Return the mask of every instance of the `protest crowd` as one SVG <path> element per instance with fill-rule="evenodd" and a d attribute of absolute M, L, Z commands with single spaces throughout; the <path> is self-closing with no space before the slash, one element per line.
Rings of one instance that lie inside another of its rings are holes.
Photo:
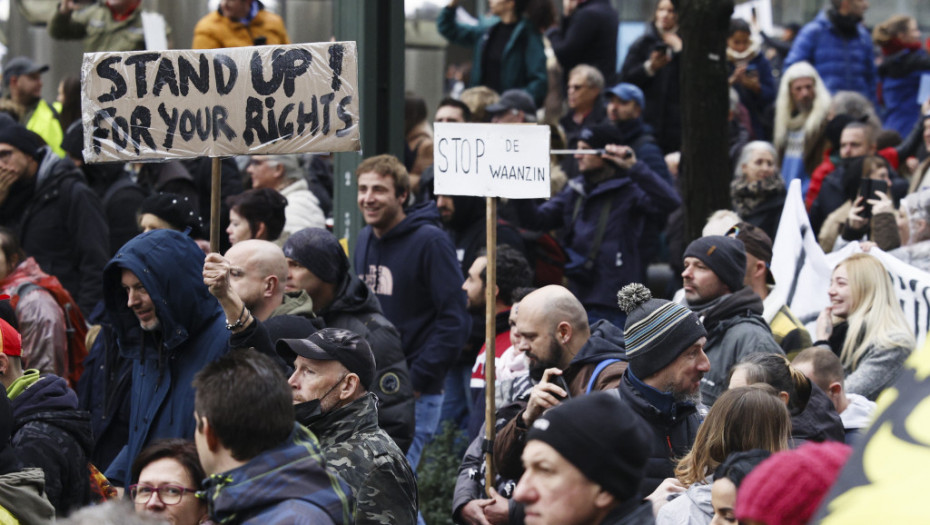
<path fill-rule="evenodd" d="M 47 66 L 25 55 L 3 61 L 0 112 L 0 425 L 0 524 L 88 523 L 439 524 L 424 517 L 424 470 L 435 464 L 436 436 L 451 435 L 457 468 L 440 474 L 448 482 L 441 522 L 473 525 L 804 524 L 847 510 L 843 523 L 874 523 L 882 514 L 850 514 L 853 503 L 882 507 L 877 491 L 850 498 L 834 485 L 853 470 L 875 483 L 881 456 L 866 466 L 864 445 L 885 436 L 872 422 L 911 384 L 920 384 L 927 311 L 910 304 L 930 280 L 930 93 L 930 55 L 913 16 L 902 13 L 866 28 L 867 0 L 828 0 L 814 19 L 769 36 L 752 20 L 731 18 L 726 42 L 729 94 L 727 174 L 732 205 L 709 216 L 701 238 L 686 238 L 680 169 L 687 164 L 681 115 L 682 40 L 675 3 L 659 0 L 644 32 L 617 61 L 618 13 L 609 0 L 491 0 L 476 25 L 453 0 L 439 11 L 435 27 L 450 44 L 473 50 L 435 109 L 410 90 L 405 100 L 404 155 L 365 155 L 353 174 L 364 227 L 348 242 L 333 235 L 334 181 L 332 153 L 239 155 L 221 160 L 220 216 L 211 216 L 211 158 L 200 157 L 151 162 L 90 162 L 91 141 L 118 139 L 81 116 L 81 79 L 65 78 L 54 104 L 40 97 Z M 487 246 L 485 197 L 442 194 L 433 123 L 525 123 L 548 128 L 552 148 L 575 152 L 548 157 L 548 199 L 498 199 L 495 246 Z M 144 51 L 141 16 L 147 0 L 61 1 L 47 26 L 50 38 L 81 40 L 86 52 Z M 257 0 L 223 0 L 193 31 L 196 50 L 292 44 L 281 18 Z M 914 452 L 887 467 L 925 470 L 927 428 L 915 403 L 903 413 Z M 347 116 L 348 99 L 332 100 L 321 132 L 338 134 L 359 123 Z M 287 132 L 260 124 L 275 102 L 268 97 L 246 140 L 275 141 Z M 888 514 L 901 523 L 928 522 L 930 509 L 920 514 Z M 210 250 L 209 225 L 221 222 L 220 251 Z M 486 370 L 486 329 L 494 340 L 494 370 Z M 814 267 L 820 274 L 815 294 L 800 276 Z M 147 126 L 133 120 L 133 137 L 144 141 Z M 213 139 L 224 135 L 213 112 Z"/>

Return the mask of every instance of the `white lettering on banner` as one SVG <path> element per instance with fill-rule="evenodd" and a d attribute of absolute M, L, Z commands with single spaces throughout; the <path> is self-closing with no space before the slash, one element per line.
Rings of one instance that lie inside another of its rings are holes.
<path fill-rule="evenodd" d="M 434 192 L 439 195 L 457 195 L 518 198 L 548 198 L 550 194 L 549 150 L 550 132 L 547 126 L 519 124 L 479 124 L 435 123 L 434 128 Z"/>
<path fill-rule="evenodd" d="M 829 303 L 827 293 L 833 268 L 852 254 L 861 251 L 858 243 L 851 243 L 836 253 L 824 254 L 813 233 L 801 195 L 800 179 L 791 182 L 774 243 L 771 270 L 776 282 L 771 293 L 790 307 L 793 312 L 807 327 L 811 334 L 815 334 L 817 316 Z M 899 300 L 920 348 L 930 326 L 930 274 L 914 267 L 873 246 L 869 253 L 880 260 L 891 277 Z"/>
<path fill-rule="evenodd" d="M 356 42 L 336 42 L 207 50 L 144 51 L 115 53 L 109 52 L 85 54 L 82 69 L 82 116 L 85 127 L 83 156 L 89 162 L 156 160 L 247 154 L 277 154 L 360 150 Z"/>

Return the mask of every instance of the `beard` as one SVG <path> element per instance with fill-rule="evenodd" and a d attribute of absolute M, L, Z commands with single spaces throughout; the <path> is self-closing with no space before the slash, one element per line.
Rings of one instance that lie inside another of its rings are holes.
<path fill-rule="evenodd" d="M 529 374 L 532 379 L 537 382 L 541 381 L 543 375 L 546 369 L 551 368 L 560 368 L 563 360 L 564 350 L 553 337 L 549 342 L 549 347 L 546 352 L 547 356 L 544 359 L 534 355 L 529 361 Z"/>
<path fill-rule="evenodd" d="M 700 387 L 700 383 L 694 391 L 679 388 L 677 384 L 670 383 L 662 390 L 671 393 L 676 403 L 691 403 L 696 406 L 702 403 L 702 396 Z"/>

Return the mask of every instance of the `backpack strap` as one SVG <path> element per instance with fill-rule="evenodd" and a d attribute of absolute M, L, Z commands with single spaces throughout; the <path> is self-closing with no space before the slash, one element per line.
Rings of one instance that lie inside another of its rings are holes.
<path fill-rule="evenodd" d="M 585 393 L 588 394 L 593 390 L 596 381 L 600 374 L 610 365 L 617 362 L 620 362 L 621 360 L 617 358 L 610 358 L 599 362 L 594 370 L 586 388 Z"/>

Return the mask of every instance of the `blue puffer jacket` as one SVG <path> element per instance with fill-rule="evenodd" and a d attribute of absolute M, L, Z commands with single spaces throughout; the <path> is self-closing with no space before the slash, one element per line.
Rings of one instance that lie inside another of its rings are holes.
<path fill-rule="evenodd" d="M 877 104 L 876 93 L 876 73 L 872 40 L 870 35 L 863 25 L 859 24 L 857 38 L 848 39 L 841 35 L 829 19 L 825 11 L 821 11 L 815 19 L 804 26 L 795 40 L 784 64 L 784 70 L 796 62 L 807 61 L 813 65 L 832 94 L 843 89 L 858 92 L 867 97 L 873 104 Z"/>
<path fill-rule="evenodd" d="M 175 437 L 192 439 L 195 431 L 193 378 L 204 366 L 227 352 L 228 333 L 222 308 L 203 283 L 202 270 L 205 256 L 192 239 L 182 233 L 171 230 L 155 230 L 136 237 L 120 249 L 104 269 L 104 296 L 107 313 L 116 332 L 121 355 L 132 360 L 132 394 L 128 443 L 106 471 L 107 478 L 120 486 L 126 486 L 131 462 L 142 449 L 157 439 Z M 131 270 L 139 279 L 153 301 L 161 327 L 155 333 L 143 332 L 135 315 L 126 305 L 128 296 L 121 286 L 122 269 Z"/>
<path fill-rule="evenodd" d="M 565 227 L 566 234 L 562 236 L 563 246 L 587 258 L 592 247 L 603 206 L 611 204 L 607 225 L 600 248 L 594 258 L 594 267 L 589 279 L 584 282 L 570 280 L 569 287 L 585 307 L 617 308 L 616 292 L 624 285 L 642 280 L 644 272 L 639 248 L 645 222 L 648 217 L 660 214 L 671 214 L 682 202 L 673 186 L 653 172 L 640 160 L 629 169 L 591 187 L 587 187 L 583 175 L 572 179 L 562 192 L 537 207 L 531 200 L 515 200 L 521 222 L 525 227 L 537 230 L 550 230 Z M 582 199 L 576 221 L 572 221 L 578 199 Z"/>
<path fill-rule="evenodd" d="M 885 110 L 883 117 L 883 125 L 885 129 L 891 129 L 896 131 L 903 137 L 907 137 L 920 116 L 920 105 L 917 101 L 918 93 L 922 74 L 930 73 L 930 55 L 922 49 L 904 49 L 885 58 L 878 71 L 882 87 L 882 100 Z"/>
<path fill-rule="evenodd" d="M 537 107 L 541 106 L 547 93 L 548 85 L 545 51 L 541 33 L 533 27 L 529 20 L 522 18 L 517 24 L 503 52 L 500 75 L 501 82 L 500 93 L 509 89 L 523 89 L 533 97 Z M 483 24 L 471 26 L 458 23 L 455 19 L 456 8 L 446 7 L 440 11 L 437 21 L 437 28 L 441 35 L 454 44 L 474 48 L 472 71 L 469 86 L 483 85 L 483 66 L 482 61 L 490 29 L 500 21 L 495 17 L 486 18 Z"/>

